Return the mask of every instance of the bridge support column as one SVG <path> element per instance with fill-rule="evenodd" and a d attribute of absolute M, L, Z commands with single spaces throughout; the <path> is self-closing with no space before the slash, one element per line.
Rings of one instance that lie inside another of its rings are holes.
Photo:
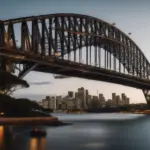
<path fill-rule="evenodd" d="M 0 83 L 1 83 L 0 88 L 0 93 L 3 93 L 6 89 L 5 81 L 5 77 L 3 73 L 2 72 L 2 77 L 0 79 L 1 80 Z M 0 71 L 2 71 L 6 72 L 6 59 L 5 59 L 1 57 L 0 60 Z"/>
<path fill-rule="evenodd" d="M 4 45 L 4 24 L 1 20 L 0 22 L 0 47 L 3 47 Z"/>
<path fill-rule="evenodd" d="M 0 49 L 4 47 L 4 25 L 3 21 L 0 20 Z M 4 58 L 0 57 L 0 71 L 6 71 L 6 60 Z M 3 75 L 0 80 L 2 81 L 0 87 L 0 93 L 4 93 L 2 92 L 5 91 L 5 87 L 6 89 L 5 84 L 5 79 L 4 81 L 5 77 Z"/>
<path fill-rule="evenodd" d="M 149 105 L 150 108 L 150 90 L 144 89 L 146 90 L 143 90 L 144 95 L 148 105 Z"/>

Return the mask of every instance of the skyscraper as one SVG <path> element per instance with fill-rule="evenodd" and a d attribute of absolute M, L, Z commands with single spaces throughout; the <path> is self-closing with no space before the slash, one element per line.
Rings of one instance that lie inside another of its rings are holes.
<path fill-rule="evenodd" d="M 74 96 L 74 92 L 70 91 L 68 91 L 68 97 L 72 98 Z"/>
<path fill-rule="evenodd" d="M 112 93 L 112 102 L 115 107 L 117 104 L 117 102 L 116 93 Z"/>
<path fill-rule="evenodd" d="M 78 97 L 81 101 L 82 104 L 82 108 L 85 109 L 87 108 L 86 99 L 86 98 L 85 94 L 86 96 L 85 91 L 83 87 L 80 88 L 78 88 Z"/>

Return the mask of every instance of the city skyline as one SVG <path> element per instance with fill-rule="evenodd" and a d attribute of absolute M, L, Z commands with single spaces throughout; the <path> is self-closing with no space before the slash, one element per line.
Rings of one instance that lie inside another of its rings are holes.
<path fill-rule="evenodd" d="M 68 91 L 68 93 L 67 95 L 63 97 L 62 95 L 56 96 L 48 96 L 48 95 L 43 99 L 39 101 L 34 101 L 37 103 L 41 106 L 46 109 L 52 109 L 53 111 L 58 110 L 83 110 L 101 108 L 108 108 L 106 107 L 116 108 L 118 107 L 130 105 L 130 98 L 127 97 L 125 93 L 120 94 L 122 95 L 117 95 L 116 93 L 112 93 L 112 95 L 111 99 L 106 99 L 104 95 L 101 93 L 97 93 L 97 95 L 91 95 L 88 90 L 83 87 L 79 87 L 76 91 Z"/>
<path fill-rule="evenodd" d="M 88 91 L 88 95 L 92 96 L 92 97 L 96 96 L 99 97 L 99 95 L 103 95 L 105 100 L 107 101 L 111 99 L 112 99 L 112 95 L 115 94 L 115 96 L 120 96 L 120 98 L 122 94 L 125 94 L 127 96 L 125 93 L 121 93 L 120 95 L 117 93 L 111 93 L 111 96 L 107 98 L 105 98 L 105 95 L 99 91 L 96 91 L 96 95 L 90 93 L 88 89 L 85 87 L 78 87 L 75 91 L 69 90 L 71 91 L 66 91 L 66 93 L 62 94 L 64 95 L 58 94 L 54 95 L 56 94 L 46 95 L 44 98 L 48 96 L 57 97 L 57 96 L 66 97 L 68 96 L 71 97 L 75 97 L 75 96 L 78 91 L 78 89 L 84 88 L 83 89 L 87 91 Z M 68 95 L 70 94 L 73 96 L 70 96 Z M 126 97 L 129 98 L 130 100 L 130 97 Z M 36 102 L 36 99 L 35 100 Z"/>
<path fill-rule="evenodd" d="M 0 14 L 2 14 L 0 20 L 4 19 L 20 17 L 25 16 L 29 16 L 47 14 L 63 12 L 76 13 L 86 14 L 92 16 L 102 19 L 110 23 L 115 22 L 117 27 L 127 34 L 131 31 L 131 37 L 137 44 L 142 50 L 145 55 L 150 62 L 150 54 L 149 50 L 150 46 L 149 40 L 150 38 L 150 34 L 149 28 L 150 20 L 147 14 L 149 14 L 150 11 L 148 7 L 150 2 L 145 1 L 145 3 L 137 1 L 135 5 L 132 1 L 121 2 L 119 1 L 112 2 L 104 1 L 100 1 L 102 2 L 95 1 L 95 3 L 88 1 L 79 1 L 65 1 L 61 2 L 56 0 L 51 2 L 45 1 L 28 2 L 28 0 L 22 2 L 15 0 L 12 2 L 5 0 L 0 7 Z M 119 94 L 121 93 L 125 93 L 131 98 L 131 102 L 146 102 L 143 94 L 141 90 L 136 89 L 119 85 L 96 81 L 75 78 L 71 78 L 60 80 L 55 80 L 51 74 L 45 74 L 36 72 L 30 72 L 24 79 L 28 81 L 32 86 L 28 89 L 24 89 L 16 91 L 13 96 L 18 97 L 25 97 L 33 99 L 40 99 L 48 94 L 48 93 L 53 94 L 62 94 L 68 90 L 73 90 L 80 86 L 87 87 L 91 93 L 95 94 L 97 90 L 104 94 L 108 98 L 110 97 L 111 93 L 115 92 Z M 39 86 L 31 83 L 41 83 Z M 49 82 L 51 83 L 44 83 Z M 9 8 L 9 14 L 8 10 Z"/>

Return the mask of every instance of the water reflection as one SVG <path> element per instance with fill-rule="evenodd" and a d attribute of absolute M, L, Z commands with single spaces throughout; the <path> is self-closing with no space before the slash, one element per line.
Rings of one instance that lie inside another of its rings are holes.
<path fill-rule="evenodd" d="M 0 149 L 2 147 L 4 136 L 4 127 L 2 126 L 0 126 Z"/>
<path fill-rule="evenodd" d="M 74 115 L 65 115 L 61 117 L 60 116 L 60 120 L 62 118 L 68 120 L 64 122 L 70 122 L 74 124 L 72 126 L 52 127 L 44 126 L 46 127 L 40 126 L 38 128 L 46 130 L 47 134 L 46 138 L 30 138 L 30 132 L 33 127 L 29 126 L 0 126 L 0 150 L 51 150 L 49 149 L 56 150 L 66 149 L 73 150 L 93 150 L 97 149 L 101 150 L 133 150 L 131 149 L 140 150 L 146 150 L 150 149 L 150 145 L 148 140 L 150 139 L 150 130 L 148 130 L 150 125 L 150 116 L 137 115 L 117 114 L 96 114 Z"/>
<path fill-rule="evenodd" d="M 93 142 L 89 143 L 88 143 L 84 145 L 86 148 L 91 148 L 89 149 L 98 148 L 102 148 L 106 147 L 105 143 L 96 142 L 98 143 L 95 142 L 91 143 Z"/>
<path fill-rule="evenodd" d="M 30 150 L 46 150 L 46 138 L 31 138 L 30 141 Z"/>

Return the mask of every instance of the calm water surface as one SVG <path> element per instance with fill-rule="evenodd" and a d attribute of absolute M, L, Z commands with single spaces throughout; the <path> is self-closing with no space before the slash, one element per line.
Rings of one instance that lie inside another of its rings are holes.
<path fill-rule="evenodd" d="M 36 138 L 32 138 L 29 136 L 29 132 L 31 129 L 31 127 L 0 126 L 0 150 L 66 150 L 124 150 L 150 150 L 150 116 L 143 115 L 129 114 L 77 114 L 73 115 L 65 114 L 54 114 L 62 120 L 73 123 L 74 124 L 70 126 L 56 127 L 39 127 L 46 130 L 48 134 L 46 138 L 42 138 L 40 139 Z"/>

